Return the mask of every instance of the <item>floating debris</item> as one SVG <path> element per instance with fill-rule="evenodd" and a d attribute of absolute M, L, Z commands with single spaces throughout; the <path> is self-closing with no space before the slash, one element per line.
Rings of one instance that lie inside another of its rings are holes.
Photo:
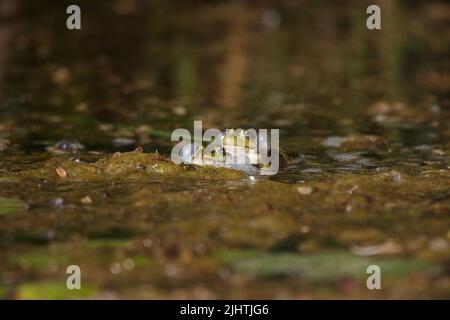
<path fill-rule="evenodd" d="M 419 151 L 429 151 L 433 149 L 433 146 L 429 145 L 426 145 L 422 144 L 424 145 L 419 145 L 414 147 L 414 150 Z"/>
<path fill-rule="evenodd" d="M 113 263 L 110 267 L 110 272 L 115 275 L 119 274 L 122 270 L 122 266 L 118 263 L 117 262 Z"/>
<path fill-rule="evenodd" d="M 428 247 L 429 245 L 430 250 L 435 251 L 444 251 L 448 249 L 448 242 L 443 238 L 437 238 L 430 241 Z"/>
<path fill-rule="evenodd" d="M 315 174 L 323 172 L 324 171 L 320 168 L 307 168 L 309 169 L 305 169 L 300 172 L 310 174 Z"/>
<path fill-rule="evenodd" d="M 88 205 L 92 204 L 93 202 L 90 196 L 86 196 L 80 199 L 81 203 Z"/>
<path fill-rule="evenodd" d="M 352 252 L 357 255 L 362 256 L 369 256 L 385 254 L 396 254 L 401 252 L 402 250 L 402 246 L 401 246 L 397 243 L 391 239 L 381 244 L 380 244 L 372 246 L 353 246 L 352 248 Z"/>
<path fill-rule="evenodd" d="M 339 153 L 329 152 L 328 155 L 333 159 L 337 161 L 342 162 L 354 161 L 360 159 L 361 159 L 361 152 L 345 153 Z"/>
<path fill-rule="evenodd" d="M 49 201 L 51 202 L 49 202 L 52 207 L 59 209 L 63 207 L 64 205 L 64 200 L 60 197 L 56 197 L 58 198 L 54 198 Z"/>
<path fill-rule="evenodd" d="M 85 146 L 80 143 L 76 140 L 61 140 L 54 145 L 50 147 L 46 147 L 47 151 L 54 153 L 76 153 L 84 150 Z"/>
<path fill-rule="evenodd" d="M 444 156 L 445 154 L 445 152 L 440 149 L 433 149 L 432 152 L 433 155 L 440 156 Z"/>
<path fill-rule="evenodd" d="M 69 69 L 64 66 L 61 66 L 54 70 L 52 75 L 52 79 L 55 84 L 62 86 L 67 85 L 71 80 L 71 74 L 69 70 Z"/>
<path fill-rule="evenodd" d="M 123 147 L 132 145 L 136 143 L 135 139 L 129 138 L 114 138 L 112 142 L 114 146 L 119 147 Z"/>
<path fill-rule="evenodd" d="M 0 151 L 2 151 L 6 149 L 10 143 L 10 141 L 8 139 L 0 138 Z"/>
<path fill-rule="evenodd" d="M 57 169 L 56 167 L 56 172 L 59 177 L 63 179 L 67 178 L 68 175 L 67 174 L 66 170 L 64 168 L 58 167 Z"/>
<path fill-rule="evenodd" d="M 129 258 L 128 258 L 123 261 L 123 265 L 124 269 L 128 271 L 134 269 L 135 265 L 135 263 L 133 259 Z"/>
<path fill-rule="evenodd" d="M 173 114 L 179 116 L 185 116 L 187 113 L 187 109 L 183 106 L 177 106 L 172 109 Z"/>
<path fill-rule="evenodd" d="M 273 29 L 277 28 L 280 24 L 282 19 L 280 14 L 277 10 L 273 9 L 265 9 L 263 13 L 261 18 L 262 22 L 265 27 Z"/>
<path fill-rule="evenodd" d="M 312 194 L 313 190 L 313 188 L 308 186 L 301 186 L 297 187 L 297 192 L 301 194 L 302 195 L 308 195 Z"/>
<path fill-rule="evenodd" d="M 340 147 L 345 140 L 345 138 L 340 136 L 331 136 L 326 138 L 325 138 L 321 145 L 323 145 L 327 147 L 331 147 L 336 148 Z"/>
<path fill-rule="evenodd" d="M 383 175 L 388 177 L 394 181 L 395 182 L 401 182 L 402 180 L 402 174 L 397 171 L 393 170 L 388 173 L 384 173 Z"/>
<path fill-rule="evenodd" d="M 323 146 L 333 148 L 340 148 L 346 151 L 366 150 L 375 151 L 384 151 L 387 146 L 386 142 L 382 137 L 374 135 L 360 134 L 353 134 L 346 136 L 331 136 L 324 139 L 322 143 Z"/>

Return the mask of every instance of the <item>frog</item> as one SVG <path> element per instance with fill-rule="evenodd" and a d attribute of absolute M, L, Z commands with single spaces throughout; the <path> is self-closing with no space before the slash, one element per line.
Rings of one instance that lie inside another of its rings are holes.
<path fill-rule="evenodd" d="M 291 158 L 290 153 L 286 150 L 277 146 L 276 149 L 271 149 L 271 144 L 260 136 L 256 139 L 252 139 L 249 130 L 237 129 L 235 130 L 222 131 L 219 137 L 220 141 L 220 146 L 215 147 L 213 152 L 206 152 L 206 147 L 202 144 L 187 143 L 181 150 L 179 156 L 183 163 L 204 166 L 222 167 L 242 171 L 249 175 L 254 176 L 261 175 L 261 169 L 270 166 L 263 159 L 263 154 L 268 155 L 273 152 L 279 153 L 279 162 L 284 167 Z M 238 161 L 239 155 L 243 157 Z"/>

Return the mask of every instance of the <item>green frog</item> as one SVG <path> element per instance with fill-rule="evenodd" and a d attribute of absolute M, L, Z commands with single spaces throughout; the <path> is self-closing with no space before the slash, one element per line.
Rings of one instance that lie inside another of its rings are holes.
<path fill-rule="evenodd" d="M 278 164 L 284 166 L 289 159 L 288 152 L 277 145 L 273 146 L 267 136 L 252 136 L 249 131 L 239 129 L 235 130 L 230 130 L 222 132 L 219 138 L 220 140 L 217 146 L 212 149 L 207 149 L 211 146 L 199 145 L 191 143 L 186 144 L 181 150 L 180 157 L 183 163 L 205 166 L 224 167 L 242 171 L 250 175 L 257 175 L 264 174 L 264 168 L 268 174 L 274 174 L 278 171 Z M 274 165 L 274 161 L 278 162 L 274 171 L 271 173 L 269 169 Z"/>

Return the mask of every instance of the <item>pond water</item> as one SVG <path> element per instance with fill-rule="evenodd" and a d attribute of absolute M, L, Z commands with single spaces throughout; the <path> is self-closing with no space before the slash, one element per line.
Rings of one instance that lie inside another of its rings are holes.
<path fill-rule="evenodd" d="M 450 180 L 449 31 L 450 5 L 443 1 L 382 1 L 382 30 L 370 31 L 365 28 L 366 4 L 360 1 L 263 1 L 256 5 L 243 2 L 211 1 L 78 1 L 82 11 L 82 30 L 70 32 L 65 26 L 69 1 L 0 1 L 0 298 L 188 298 L 199 299 L 222 298 L 450 298 Z M 169 135 L 176 128 L 192 129 L 194 120 L 203 120 L 203 128 L 280 128 L 280 145 L 290 153 L 278 175 L 254 180 L 234 170 L 178 167 L 166 160 L 173 145 Z M 79 265 L 82 271 L 82 290 L 66 290 L 66 266 Z M 366 289 L 366 268 L 374 263 L 382 269 L 382 290 Z M 59 145 L 70 153 L 56 152 L 54 145 L 62 140 L 79 142 L 73 149 Z"/>

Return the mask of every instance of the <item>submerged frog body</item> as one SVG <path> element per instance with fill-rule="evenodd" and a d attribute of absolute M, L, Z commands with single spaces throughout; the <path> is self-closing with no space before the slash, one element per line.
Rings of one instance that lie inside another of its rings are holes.
<path fill-rule="evenodd" d="M 194 144 L 186 144 L 182 149 L 180 153 L 180 157 L 183 163 L 203 166 L 222 167 L 242 171 L 250 175 L 259 175 L 259 169 L 258 165 L 252 164 L 256 161 L 251 161 L 250 157 L 254 160 L 257 156 L 254 152 L 246 153 L 248 154 L 243 153 L 245 159 L 245 163 L 238 162 L 236 153 L 239 147 L 234 147 L 235 154 L 233 154 L 230 146 L 224 146 L 223 150 L 217 150 L 217 154 L 210 155 L 208 154 L 203 154 L 204 149 L 203 146 L 199 146 Z M 227 155 L 230 160 L 226 161 Z"/>

